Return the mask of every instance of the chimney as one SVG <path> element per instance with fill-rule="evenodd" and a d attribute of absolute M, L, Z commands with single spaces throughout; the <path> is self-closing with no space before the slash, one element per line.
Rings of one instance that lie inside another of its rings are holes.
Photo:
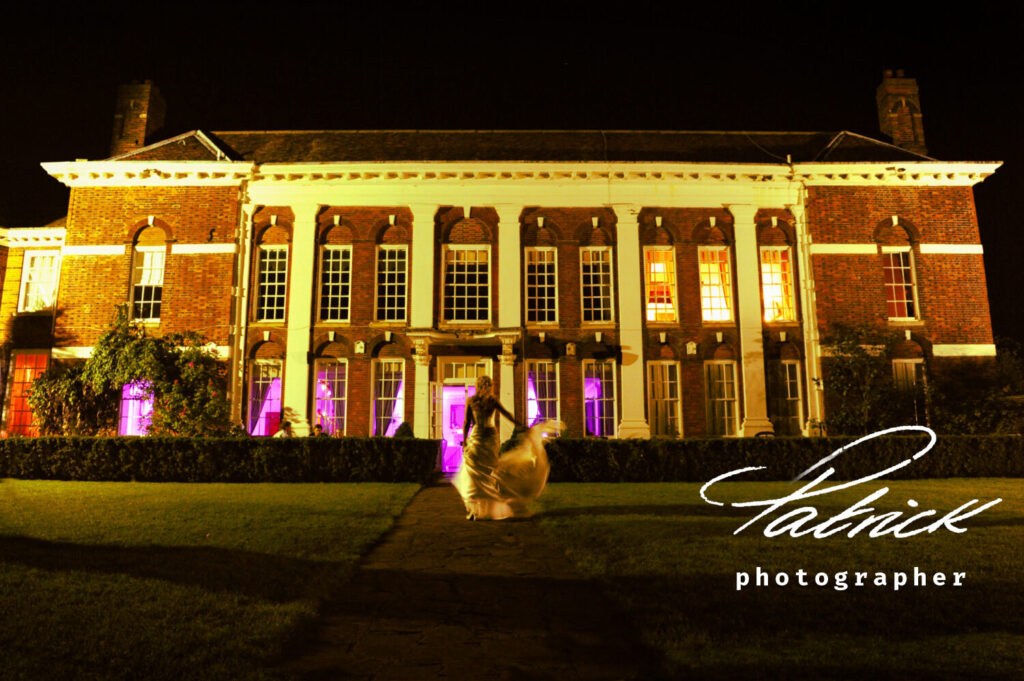
<path fill-rule="evenodd" d="M 152 141 L 151 135 L 163 125 L 165 112 L 165 103 L 156 86 L 148 80 L 141 83 L 135 82 L 118 87 L 110 156 L 115 157 L 140 148 Z"/>
<path fill-rule="evenodd" d="M 876 92 L 876 99 L 880 128 L 883 133 L 891 138 L 894 144 L 918 154 L 927 155 L 927 149 L 925 144 L 918 86 L 914 78 L 905 77 L 903 70 L 885 70 L 882 81 Z"/>

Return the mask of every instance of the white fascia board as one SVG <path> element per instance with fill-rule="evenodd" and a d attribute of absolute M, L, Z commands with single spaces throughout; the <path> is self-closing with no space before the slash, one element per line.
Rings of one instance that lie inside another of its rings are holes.
<path fill-rule="evenodd" d="M 922 254 L 942 254 L 979 255 L 984 253 L 983 244 L 920 244 L 919 248 Z"/>
<path fill-rule="evenodd" d="M 48 247 L 62 246 L 66 233 L 66 227 L 52 227 L 50 228 L 11 228 L 4 230 L 0 236 L 10 248 Z"/>
<path fill-rule="evenodd" d="M 794 178 L 808 186 L 875 185 L 929 186 L 973 186 L 991 175 L 1001 166 L 1003 162 L 940 162 L 834 163 L 798 163 L 793 166 Z"/>
<path fill-rule="evenodd" d="M 251 177 L 254 166 L 251 162 L 217 161 L 154 161 L 134 160 L 104 161 L 49 162 L 40 164 L 47 173 L 69 187 L 138 186 L 234 186 Z"/>
<path fill-rule="evenodd" d="M 932 355 L 938 357 L 963 357 L 996 356 L 996 346 L 993 344 L 936 344 L 932 346 Z"/>

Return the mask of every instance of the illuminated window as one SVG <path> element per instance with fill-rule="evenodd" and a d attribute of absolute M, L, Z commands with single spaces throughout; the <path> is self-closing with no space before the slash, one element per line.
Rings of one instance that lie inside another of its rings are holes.
<path fill-rule="evenodd" d="M 722 436 L 732 436 L 738 432 L 738 413 L 736 375 L 736 362 L 729 360 L 705 361 L 705 381 L 707 404 L 708 434 Z"/>
<path fill-rule="evenodd" d="M 613 322 L 613 282 L 611 249 L 607 247 L 588 247 L 580 249 L 581 271 L 581 297 L 583 322 Z"/>
<path fill-rule="evenodd" d="M 670 247 L 645 247 L 644 251 L 645 265 L 646 320 L 650 322 L 673 322 L 677 321 L 676 306 L 676 283 L 674 249 Z"/>
<path fill-rule="evenodd" d="M 151 424 L 154 399 L 151 387 L 146 381 L 134 381 L 123 386 L 120 411 L 118 434 L 127 436 L 146 435 Z"/>
<path fill-rule="evenodd" d="M 761 277 L 764 318 L 765 322 L 795 321 L 794 284 L 790 249 L 786 247 L 760 247 L 761 263 Z"/>
<path fill-rule="evenodd" d="M 60 260 L 60 251 L 25 251 L 18 310 L 20 312 L 30 312 L 52 308 L 55 302 Z"/>
<path fill-rule="evenodd" d="M 404 359 L 379 359 L 374 361 L 374 390 L 372 435 L 392 436 L 404 420 Z"/>
<path fill-rule="evenodd" d="M 489 251 L 488 247 L 446 246 L 445 253 L 443 288 L 444 320 L 450 322 L 474 322 L 487 321 L 489 317 L 490 295 L 489 272 Z"/>
<path fill-rule="evenodd" d="M 321 250 L 320 277 L 320 292 L 319 315 L 320 320 L 330 322 L 349 321 L 351 296 L 351 247 L 325 246 Z"/>
<path fill-rule="evenodd" d="M 259 246 L 257 317 L 257 321 L 283 321 L 285 316 L 287 297 L 286 291 L 287 285 L 287 267 L 288 251 L 286 246 Z"/>
<path fill-rule="evenodd" d="M 342 436 L 346 434 L 347 418 L 347 382 L 348 376 L 346 360 L 317 360 L 315 370 L 316 379 L 315 408 L 315 424 L 321 425 L 325 434 Z"/>
<path fill-rule="evenodd" d="M 653 361 L 648 363 L 649 417 L 652 435 L 658 436 L 679 437 L 682 433 L 679 367 L 678 362 L 668 361 Z"/>
<path fill-rule="evenodd" d="M 282 406 L 281 401 L 281 387 L 282 365 L 279 360 L 256 360 L 250 365 L 249 416 L 249 434 L 256 436 L 272 436 L 279 430 L 280 426 Z"/>
<path fill-rule="evenodd" d="M 46 352 L 27 352 L 14 352 L 11 360 L 10 385 L 9 400 L 7 414 L 7 429 L 9 433 L 28 436 L 38 435 L 38 429 L 33 424 L 33 413 L 28 400 L 29 390 L 36 379 L 47 369 L 49 356 Z"/>
<path fill-rule="evenodd" d="M 732 321 L 732 290 L 730 268 L 730 252 L 728 247 L 700 247 L 699 252 L 699 264 L 702 316 L 703 321 L 718 322 Z"/>
<path fill-rule="evenodd" d="M 525 279 L 526 295 L 526 317 L 528 323 L 550 323 L 557 322 L 557 260 L 555 248 L 527 248 L 525 252 L 526 275 Z"/>
<path fill-rule="evenodd" d="M 769 417 L 773 425 L 774 431 L 777 435 L 800 435 L 802 431 L 802 406 L 800 380 L 800 362 L 796 360 L 768 361 L 767 366 L 768 373 L 767 378 Z"/>
<path fill-rule="evenodd" d="M 132 315 L 134 319 L 145 320 L 158 320 L 161 315 L 162 287 L 163 283 L 166 251 L 166 247 L 162 245 L 156 246 L 140 246 L 135 247 L 133 256 L 132 289 Z"/>
<path fill-rule="evenodd" d="M 403 245 L 383 245 L 378 247 L 377 261 L 376 316 L 377 321 L 386 321 L 401 322 L 406 320 L 407 284 L 407 247 Z"/>
<path fill-rule="evenodd" d="M 553 361 L 527 361 L 527 426 L 532 426 L 547 420 L 559 421 L 558 396 L 558 378 L 557 367 Z"/>
<path fill-rule="evenodd" d="M 585 432 L 586 436 L 614 437 L 616 432 L 616 398 L 615 375 L 616 364 L 614 360 L 597 361 L 593 360 L 585 360 L 583 364 L 584 384 L 584 418 Z"/>
<path fill-rule="evenodd" d="M 890 319 L 917 319 L 916 290 L 912 254 L 910 249 L 894 252 L 883 252 L 884 276 L 885 283 L 888 315 Z"/>

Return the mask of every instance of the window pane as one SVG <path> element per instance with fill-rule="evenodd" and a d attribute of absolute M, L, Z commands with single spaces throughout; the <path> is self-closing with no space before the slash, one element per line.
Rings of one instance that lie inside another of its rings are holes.
<path fill-rule="evenodd" d="M 648 366 L 649 412 L 652 435 L 675 437 L 681 436 L 682 431 L 680 420 L 680 394 L 678 365 L 674 363 L 658 362 L 651 362 Z"/>
<path fill-rule="evenodd" d="M 159 319 L 161 315 L 162 287 L 165 264 L 165 250 L 136 249 L 134 255 L 132 301 L 132 314 L 134 319 Z"/>
<path fill-rule="evenodd" d="M 549 361 L 529 361 L 527 369 L 527 425 L 532 426 L 546 420 L 559 420 L 558 405 L 558 386 L 556 370 L 554 363 Z"/>
<path fill-rule="evenodd" d="M 789 249 L 767 248 L 761 248 L 761 269 L 762 291 L 764 310 L 764 320 L 768 322 L 781 321 L 792 321 L 796 319 L 795 311 L 793 281 L 791 262 Z"/>
<path fill-rule="evenodd" d="M 916 318 L 916 311 L 914 301 L 914 283 L 911 256 L 909 251 L 883 254 L 884 276 L 886 290 L 888 317 L 893 318 Z"/>
<path fill-rule="evenodd" d="M 351 251 L 347 249 L 323 248 L 321 252 L 320 287 L 320 319 L 324 321 L 349 321 L 351 290 Z"/>
<path fill-rule="evenodd" d="M 798 361 L 785 360 L 768 362 L 768 394 L 769 416 L 777 435 L 801 435 L 801 413 L 800 366 Z"/>
<path fill-rule="evenodd" d="M 59 255 L 53 252 L 39 253 L 28 252 L 25 256 L 22 284 L 22 301 L 19 310 L 29 312 L 51 308 L 55 301 L 56 286 L 59 263 Z"/>
<path fill-rule="evenodd" d="M 611 265 L 611 250 L 606 248 L 587 248 L 580 251 L 581 265 L 581 297 L 583 317 L 583 322 L 612 322 L 612 303 L 613 283 Z"/>
<path fill-rule="evenodd" d="M 7 429 L 9 433 L 30 436 L 38 436 L 38 428 L 33 425 L 33 414 L 28 399 L 29 391 L 36 378 L 46 370 L 49 358 L 47 354 L 37 353 L 15 354 L 12 359 L 10 406 L 7 417 Z"/>
<path fill-rule="evenodd" d="M 645 260 L 646 320 L 652 322 L 676 322 L 676 305 L 675 301 L 676 291 L 675 261 L 673 248 L 665 249 L 646 248 L 644 252 Z"/>
<path fill-rule="evenodd" d="M 146 435 L 151 424 L 154 399 L 150 385 L 144 381 L 134 381 L 123 386 L 122 393 L 118 434 L 127 436 L 132 435 Z"/>
<path fill-rule="evenodd" d="M 732 297 L 729 250 L 725 248 L 701 248 L 699 252 L 700 261 L 699 266 L 701 294 L 702 315 L 703 321 L 732 321 L 731 309 Z"/>
<path fill-rule="evenodd" d="M 554 250 L 548 249 L 531 249 L 526 249 L 526 306 L 527 322 L 538 323 L 557 321 L 556 306 L 557 295 L 556 272 L 556 254 Z"/>
<path fill-rule="evenodd" d="M 315 423 L 321 425 L 325 434 L 342 436 L 346 433 L 347 400 L 347 363 L 340 361 L 322 360 L 317 362 L 316 375 Z"/>
<path fill-rule="evenodd" d="M 272 249 L 262 248 L 259 254 L 258 297 L 257 320 L 273 321 L 285 319 L 286 301 L 287 263 L 288 250 L 284 248 L 276 248 Z"/>
<path fill-rule="evenodd" d="M 249 431 L 251 435 L 258 436 L 274 435 L 279 429 L 281 417 L 281 363 L 259 363 L 251 364 L 250 371 L 249 414 Z"/>
<path fill-rule="evenodd" d="M 489 292 L 488 249 L 449 249 L 445 251 L 444 295 L 444 320 L 449 321 L 487 321 L 489 317 Z"/>
<path fill-rule="evenodd" d="M 386 248 L 382 247 L 378 249 L 377 272 L 377 312 L 376 317 L 378 321 L 404 321 L 406 317 L 407 281 L 407 257 L 406 248 L 402 246 L 397 248 Z"/>
<path fill-rule="evenodd" d="M 736 435 L 737 430 L 737 407 L 735 377 L 735 362 L 706 362 L 706 385 L 708 405 L 708 429 L 710 434 L 724 436 Z"/>
<path fill-rule="evenodd" d="M 615 437 L 615 364 L 613 360 L 588 362 L 584 363 L 584 382 L 585 432 L 586 436 Z"/>
<path fill-rule="evenodd" d="M 376 360 L 374 387 L 373 420 L 373 435 L 393 436 L 395 432 L 404 420 L 404 360 Z"/>

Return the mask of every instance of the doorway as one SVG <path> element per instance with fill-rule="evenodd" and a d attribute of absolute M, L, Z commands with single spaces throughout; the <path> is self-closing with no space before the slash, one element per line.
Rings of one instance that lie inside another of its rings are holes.
<path fill-rule="evenodd" d="M 434 437 L 444 440 L 442 459 L 442 472 L 447 473 L 455 473 L 461 464 L 463 443 L 463 429 L 467 399 L 474 393 L 477 378 L 482 375 L 491 375 L 491 360 L 486 358 L 472 357 L 438 357 L 438 375 L 441 379 L 434 391 L 435 429 Z"/>

